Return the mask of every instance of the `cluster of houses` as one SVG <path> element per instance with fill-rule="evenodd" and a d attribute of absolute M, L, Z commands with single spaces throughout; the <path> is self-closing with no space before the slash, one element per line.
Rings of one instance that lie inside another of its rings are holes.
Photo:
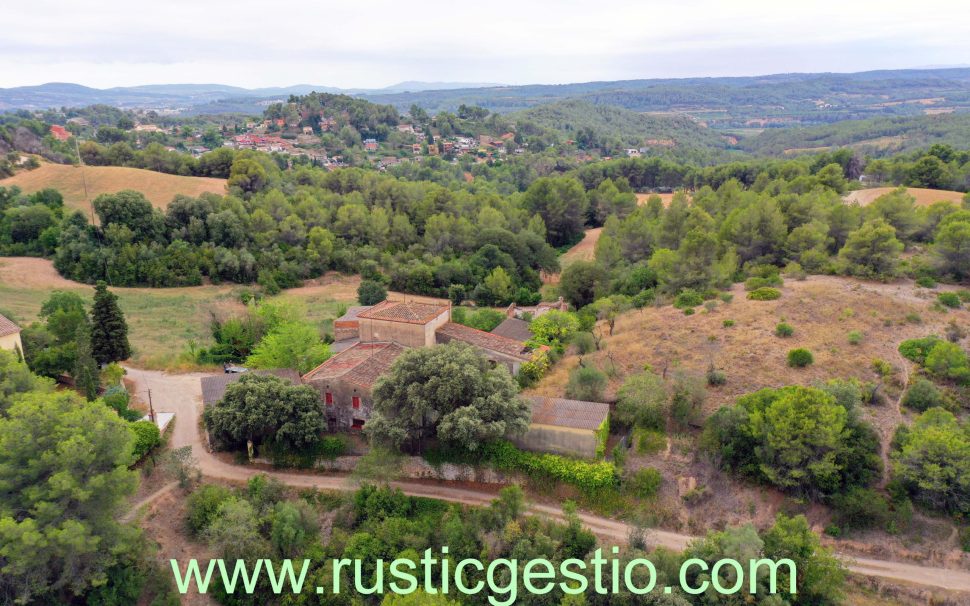
<path fill-rule="evenodd" d="M 330 430 L 353 432 L 363 429 L 373 410 L 372 390 L 378 379 L 386 373 L 401 354 L 410 348 L 429 347 L 455 341 L 471 345 L 493 364 L 504 366 L 513 374 L 533 358 L 534 352 L 525 342 L 531 338 L 528 322 L 519 317 L 527 313 L 540 315 L 551 309 L 561 309 L 566 305 L 561 301 L 525 309 L 512 306 L 507 310 L 507 319 L 491 332 L 482 331 L 451 321 L 451 303 L 433 299 L 411 298 L 401 300 L 388 300 L 373 306 L 352 307 L 334 322 L 335 342 L 331 345 L 336 354 L 301 377 L 291 370 L 270 371 L 288 381 L 312 386 L 317 391 Z M 591 458 L 602 451 L 603 429 L 608 422 L 609 408 L 608 404 L 532 396 L 532 420 L 528 433 L 514 439 L 522 448 Z M 241 376 L 225 374 L 201 378 L 204 404 L 210 406 L 222 399 L 226 386 Z"/>

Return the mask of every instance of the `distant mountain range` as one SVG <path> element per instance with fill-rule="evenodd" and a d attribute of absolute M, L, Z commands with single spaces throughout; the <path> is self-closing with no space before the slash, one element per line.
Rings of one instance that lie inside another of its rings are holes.
<path fill-rule="evenodd" d="M 462 104 L 481 106 L 499 114 L 513 112 L 568 99 L 581 100 L 597 106 L 613 106 L 641 113 L 672 113 L 689 116 L 702 125 L 748 137 L 753 130 L 822 125 L 848 120 L 970 112 L 970 68 L 930 68 L 849 73 L 799 73 L 744 77 L 624 80 L 553 85 L 528 85 L 514 86 L 479 83 L 428 82 L 404 82 L 380 89 L 347 89 L 305 84 L 283 87 L 250 89 L 216 84 L 175 84 L 95 89 L 76 84 L 56 83 L 0 90 L 0 111 L 70 107 L 104 104 L 125 108 L 177 108 L 188 114 L 262 113 L 268 103 L 315 91 L 348 94 L 381 104 L 393 105 L 403 113 L 414 103 L 431 112 L 453 111 Z"/>
<path fill-rule="evenodd" d="M 407 81 L 377 89 L 345 89 L 320 85 L 300 84 L 283 87 L 271 87 L 250 89 L 220 84 L 165 84 L 99 89 L 71 83 L 56 83 L 0 89 L 0 111 L 23 109 L 30 110 L 103 104 L 126 108 L 192 108 L 226 100 L 249 100 L 243 106 L 256 111 L 255 100 L 287 97 L 291 95 L 303 95 L 314 91 L 359 96 L 399 94 L 440 90 L 465 90 L 483 87 L 496 87 L 502 85 L 490 83 L 432 82 Z"/>

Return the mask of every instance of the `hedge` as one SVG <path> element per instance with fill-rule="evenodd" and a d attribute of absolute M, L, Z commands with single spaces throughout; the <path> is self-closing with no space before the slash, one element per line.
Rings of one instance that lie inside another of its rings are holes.
<path fill-rule="evenodd" d="M 618 483 L 618 474 L 614 464 L 606 461 L 591 462 L 549 454 L 540 454 L 523 451 L 506 441 L 499 441 L 486 445 L 482 458 L 489 461 L 499 470 L 521 472 L 534 479 L 552 479 L 572 485 L 586 493 L 591 493 L 601 489 L 617 487 Z"/>
<path fill-rule="evenodd" d="M 769 287 L 760 287 L 748 293 L 747 298 L 751 300 L 764 301 L 775 300 L 781 298 L 781 293 L 778 289 Z"/>

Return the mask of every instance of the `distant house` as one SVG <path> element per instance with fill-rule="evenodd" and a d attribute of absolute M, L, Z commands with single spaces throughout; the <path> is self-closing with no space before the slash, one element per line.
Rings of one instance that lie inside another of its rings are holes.
<path fill-rule="evenodd" d="M 398 124 L 397 127 L 398 132 L 405 133 L 409 133 L 414 134 L 414 129 L 413 125 L 409 124 Z"/>
<path fill-rule="evenodd" d="M 302 133 L 305 135 L 312 135 L 314 134 L 313 129 L 312 127 L 308 126 L 304 126 L 302 129 Z"/>
<path fill-rule="evenodd" d="M 627 156 L 633 158 L 640 157 L 641 153 L 640 149 L 630 148 L 632 149 L 626 149 L 625 151 Z"/>
<path fill-rule="evenodd" d="M 295 385 L 301 385 L 301 378 L 299 372 L 293 369 L 267 369 L 263 370 L 254 370 L 241 373 L 224 373 L 201 378 L 202 400 L 205 407 L 213 405 L 222 399 L 229 385 L 240 380 L 244 376 L 251 374 L 262 376 L 275 376 Z"/>
<path fill-rule="evenodd" d="M 23 358 L 23 346 L 20 335 L 21 331 L 19 326 L 4 316 L 0 314 L 0 349 L 9 350 L 14 351 L 18 358 Z"/>
<path fill-rule="evenodd" d="M 421 154 L 422 150 L 422 145 L 418 143 L 414 143 L 416 144 L 412 144 L 412 153 L 417 155 Z"/>
<path fill-rule="evenodd" d="M 600 456 L 604 453 L 609 429 L 609 405 L 604 403 L 544 397 L 528 397 L 532 405 L 531 421 L 528 431 L 520 437 L 514 438 L 513 442 L 524 449 L 590 458 Z"/>
<path fill-rule="evenodd" d="M 66 141 L 72 136 L 70 132 L 66 130 L 63 126 L 57 125 L 51 125 L 50 130 L 51 135 L 56 139 L 60 141 Z"/>
<path fill-rule="evenodd" d="M 363 144 L 365 151 L 372 152 L 376 152 L 378 149 L 378 142 L 372 138 L 367 138 L 369 139 L 364 139 Z"/>

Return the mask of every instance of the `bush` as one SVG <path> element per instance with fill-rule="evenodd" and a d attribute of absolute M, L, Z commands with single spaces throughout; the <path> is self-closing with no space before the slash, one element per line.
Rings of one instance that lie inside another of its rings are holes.
<path fill-rule="evenodd" d="M 722 322 L 723 327 L 728 328 L 732 327 L 735 325 L 735 321 L 732 319 L 727 319 Z"/>
<path fill-rule="evenodd" d="M 375 305 L 383 301 L 387 298 L 387 292 L 384 286 L 380 283 L 373 280 L 363 280 L 360 284 L 357 290 L 358 299 L 361 305 L 368 306 Z"/>
<path fill-rule="evenodd" d="M 718 386 L 723 385 L 728 381 L 725 373 L 717 368 L 712 364 L 707 371 L 706 376 L 707 384 L 710 386 Z"/>
<path fill-rule="evenodd" d="M 683 313 L 687 316 L 696 314 L 695 313 L 695 308 L 692 307 L 688 307 L 683 309 Z"/>
<path fill-rule="evenodd" d="M 848 342 L 852 345 L 858 345 L 862 342 L 863 338 L 863 332 L 855 330 L 849 332 L 847 336 Z"/>
<path fill-rule="evenodd" d="M 833 521 L 843 530 L 860 530 L 885 527 L 890 518 L 889 505 L 885 498 L 871 489 L 859 487 L 854 487 L 844 494 L 836 495 L 833 499 L 833 505 L 835 512 Z"/>
<path fill-rule="evenodd" d="M 646 371 L 628 376 L 617 393 L 617 403 L 612 417 L 619 423 L 633 427 L 662 429 L 665 423 L 667 395 L 666 388 L 661 378 L 652 372 Z"/>
<path fill-rule="evenodd" d="M 939 378 L 953 380 L 960 383 L 970 383 L 970 361 L 965 351 L 957 344 L 945 341 L 940 341 L 927 354 L 924 365 L 931 373 Z"/>
<path fill-rule="evenodd" d="M 947 307 L 957 309 L 961 307 L 961 300 L 958 294 L 954 292 L 942 292 L 937 295 L 937 299 L 939 303 Z"/>
<path fill-rule="evenodd" d="M 781 296 L 781 292 L 777 289 L 769 287 L 762 287 L 748 293 L 747 298 L 751 300 L 762 301 L 767 301 L 779 299 Z"/>
<path fill-rule="evenodd" d="M 967 331 L 954 320 L 951 320 L 947 325 L 945 329 L 945 335 L 948 341 L 955 343 L 960 341 L 967 336 Z"/>
<path fill-rule="evenodd" d="M 508 441 L 500 440 L 486 445 L 481 453 L 484 459 L 491 462 L 499 470 L 522 472 L 536 480 L 554 480 L 573 485 L 588 494 L 600 490 L 614 488 L 617 484 L 618 477 L 615 465 L 607 461 L 591 462 L 549 454 L 530 453 L 518 449 Z"/>
<path fill-rule="evenodd" d="M 655 454 L 666 449 L 667 442 L 664 433 L 657 430 L 642 428 L 637 428 L 633 434 L 633 439 L 637 454 L 648 455 Z"/>
<path fill-rule="evenodd" d="M 153 449 L 161 444 L 161 435 L 159 430 L 155 423 L 150 421 L 137 421 L 129 425 L 135 435 L 135 441 L 133 449 L 136 462 L 144 457 Z"/>
<path fill-rule="evenodd" d="M 678 294 L 673 304 L 675 308 L 683 309 L 692 308 L 703 304 L 704 299 L 702 294 L 692 289 L 685 289 Z"/>
<path fill-rule="evenodd" d="M 781 286 L 783 283 L 782 279 L 776 274 L 770 277 L 754 277 L 748 278 L 745 282 L 745 291 L 752 291 L 767 287 L 772 287 Z"/>
<path fill-rule="evenodd" d="M 887 377 L 893 374 L 894 370 L 890 364 L 884 360 L 877 358 L 873 359 L 871 364 L 873 371 L 877 373 L 880 377 Z"/>
<path fill-rule="evenodd" d="M 681 426 L 685 427 L 697 420 L 706 399 L 705 381 L 696 375 L 683 372 L 677 372 L 674 377 L 672 388 L 670 411 L 672 419 Z"/>
<path fill-rule="evenodd" d="M 932 277 L 928 276 L 922 276 L 917 278 L 915 282 L 916 286 L 924 288 L 934 288 L 937 286 L 937 282 Z"/>
<path fill-rule="evenodd" d="M 921 412 L 933 407 L 944 406 L 945 400 L 943 394 L 935 384 L 924 378 L 918 378 L 909 388 L 901 403 L 908 408 Z"/>
<path fill-rule="evenodd" d="M 624 483 L 627 490 L 630 494 L 638 498 L 647 499 L 651 498 L 655 496 L 662 482 L 662 475 L 655 468 L 641 468 L 626 478 Z"/>
<path fill-rule="evenodd" d="M 233 498 L 231 491 L 223 486 L 213 484 L 205 484 L 196 489 L 187 499 L 187 522 L 190 532 L 197 537 L 210 526 L 222 504 Z"/>
<path fill-rule="evenodd" d="M 654 302 L 656 297 L 654 289 L 645 289 L 634 295 L 631 302 L 634 307 L 638 309 L 641 309 Z"/>
<path fill-rule="evenodd" d="M 578 400 L 593 401 L 598 401 L 602 400 L 607 381 L 606 375 L 598 369 L 590 367 L 577 367 L 570 374 L 566 390 L 567 397 Z"/>
<path fill-rule="evenodd" d="M 572 337 L 571 342 L 576 348 L 578 353 L 581 355 L 589 354 L 597 350 L 597 345 L 595 336 L 589 332 L 577 332 Z"/>
<path fill-rule="evenodd" d="M 921 338 L 905 340 L 899 345 L 898 350 L 905 358 L 920 365 L 924 365 L 928 354 L 937 344 L 941 342 L 941 338 L 934 336 L 930 336 Z"/>
<path fill-rule="evenodd" d="M 782 322 L 777 324 L 775 330 L 775 334 L 780 337 L 785 338 L 792 336 L 794 332 L 794 328 L 789 323 Z"/>
<path fill-rule="evenodd" d="M 787 357 L 788 366 L 795 368 L 800 368 L 808 366 L 814 362 L 813 354 L 808 350 L 804 348 L 797 348 L 789 351 Z"/>

